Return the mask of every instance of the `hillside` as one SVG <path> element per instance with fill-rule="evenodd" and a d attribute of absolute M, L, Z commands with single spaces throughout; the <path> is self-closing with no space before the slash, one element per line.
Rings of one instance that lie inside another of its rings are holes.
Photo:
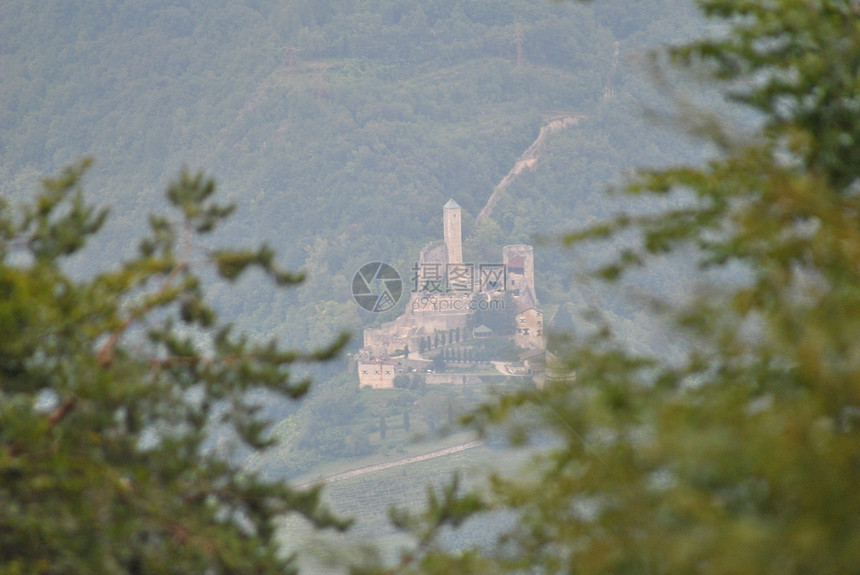
<path fill-rule="evenodd" d="M 657 100 L 640 57 L 649 47 L 685 37 L 700 26 L 687 0 L 654 0 L 599 5 L 519 0 L 353 0 L 159 1 L 139 5 L 111 0 L 34 3 L 12 0 L 0 7 L 0 188 L 5 197 L 26 198 L 39 178 L 87 154 L 97 159 L 86 186 L 99 201 L 112 205 L 108 249 L 75 261 L 78 274 L 104 267 L 136 248 L 128 240 L 145 222 L 145 214 L 160 204 L 164 187 L 183 165 L 208 171 L 239 210 L 225 237 L 232 243 L 269 242 L 288 265 L 308 272 L 304 287 L 280 296 L 251 280 L 242 285 L 240 298 L 212 286 L 218 307 L 251 335 L 274 334 L 287 344 L 308 349 L 328 341 L 337 333 L 391 318 L 359 313 L 348 292 L 352 275 L 365 262 L 382 260 L 408 271 L 419 248 L 438 235 L 439 207 L 451 196 L 463 207 L 466 256 L 477 260 L 506 243 L 532 242 L 535 236 L 559 233 L 623 207 L 602 192 L 626 167 L 695 158 L 694 149 L 675 133 L 656 128 L 641 118 L 641 106 Z M 550 306 L 580 306 L 584 296 L 572 278 L 575 269 L 560 248 L 538 245 L 536 273 L 539 299 Z M 310 413 L 332 413 L 353 382 L 343 361 L 317 373 L 318 392 L 296 416 L 296 406 L 274 406 L 273 416 L 309 425 Z M 340 430 L 313 440 L 306 462 L 339 457 L 349 450 L 335 449 L 354 420 L 346 417 Z M 603 303 L 636 334 L 635 311 L 613 297 Z M 578 118 L 567 130 L 542 132 L 542 127 L 560 117 Z M 293 435 L 314 436 L 306 426 Z"/>

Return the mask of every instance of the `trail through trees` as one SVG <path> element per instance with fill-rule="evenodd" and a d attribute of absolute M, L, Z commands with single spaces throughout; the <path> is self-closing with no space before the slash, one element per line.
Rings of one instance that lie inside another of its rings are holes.
<path fill-rule="evenodd" d="M 525 151 L 516 162 L 514 166 L 495 188 L 488 201 L 477 217 L 477 221 L 480 222 L 490 217 L 501 193 L 525 170 L 532 170 L 538 161 L 540 152 L 549 134 L 557 132 L 574 125 L 578 125 L 579 121 L 587 117 L 579 112 L 555 118 L 542 127 L 537 138 Z"/>

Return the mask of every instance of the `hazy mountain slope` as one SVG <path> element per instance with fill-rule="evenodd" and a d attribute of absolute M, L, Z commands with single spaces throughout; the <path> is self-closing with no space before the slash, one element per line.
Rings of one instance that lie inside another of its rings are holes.
<path fill-rule="evenodd" d="M 86 189 L 114 209 L 107 231 L 111 247 L 77 262 L 81 272 L 107 265 L 136 247 L 128 242 L 160 199 L 166 183 L 184 165 L 207 170 L 239 208 L 226 236 L 233 244 L 266 239 L 290 265 L 308 271 L 307 286 L 277 296 L 258 281 L 246 282 L 241 297 L 221 298 L 217 284 L 212 290 L 221 309 L 251 333 L 277 334 L 290 345 L 309 346 L 328 341 L 334 333 L 381 318 L 360 316 L 349 295 L 349 278 L 363 263 L 382 259 L 407 273 L 421 245 L 441 235 L 441 205 L 451 196 L 464 208 L 467 256 L 478 258 L 494 254 L 498 245 L 562 231 L 617 208 L 601 194 L 605 184 L 631 165 L 673 161 L 690 155 L 690 145 L 642 120 L 638 113 L 641 101 L 654 101 L 646 73 L 635 61 L 648 47 L 682 37 L 699 24 L 687 0 L 649 0 L 588 4 L 517 0 L 336 0 L 160 1 L 141 4 L 111 0 L 25 2 L 10 0 L 0 5 L 0 194 L 17 199 L 29 193 L 38 178 L 86 154 L 97 158 Z M 534 165 L 506 188 L 486 225 L 476 230 L 474 220 L 499 182 L 536 138 L 548 117 L 581 113 L 581 123 L 547 138 Z M 554 248 L 538 248 L 539 299 L 553 305 L 581 297 L 571 280 L 571 263 Z"/>

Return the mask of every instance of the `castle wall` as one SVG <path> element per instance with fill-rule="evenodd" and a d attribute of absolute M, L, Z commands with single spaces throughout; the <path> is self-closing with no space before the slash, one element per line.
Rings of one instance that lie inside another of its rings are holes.
<path fill-rule="evenodd" d="M 444 289 L 445 283 L 447 256 L 447 248 L 444 242 L 434 242 L 425 247 L 419 254 L 418 268 L 415 272 L 415 278 L 412 287 L 416 292 L 422 292 L 435 293 Z"/>
<path fill-rule="evenodd" d="M 516 329 L 515 342 L 518 347 L 529 349 L 541 349 L 544 347 L 543 328 L 543 313 L 539 310 L 530 307 L 517 314 L 515 319 L 516 323 Z"/>
<path fill-rule="evenodd" d="M 389 389 L 394 387 L 394 378 L 396 374 L 396 363 L 392 361 L 386 361 L 378 360 L 376 361 L 358 361 L 358 369 L 360 386 L 369 386 L 375 389 Z"/>
<path fill-rule="evenodd" d="M 429 373 L 425 376 L 427 385 L 449 384 L 464 385 L 478 385 L 483 382 L 479 376 L 471 374 L 458 374 L 436 373 Z"/>
<path fill-rule="evenodd" d="M 464 329 L 469 327 L 472 314 L 469 312 L 436 312 L 420 314 L 422 317 L 421 324 L 425 335 L 431 335 L 437 331 L 446 331 L 459 328 Z"/>
<path fill-rule="evenodd" d="M 415 328 L 405 329 L 396 322 L 389 322 L 378 328 L 368 328 L 364 330 L 364 345 L 363 349 L 369 357 L 378 357 L 391 356 L 399 350 L 403 350 L 408 345 L 411 351 L 418 350 L 415 344 L 418 340 L 416 332 L 421 330 Z"/>

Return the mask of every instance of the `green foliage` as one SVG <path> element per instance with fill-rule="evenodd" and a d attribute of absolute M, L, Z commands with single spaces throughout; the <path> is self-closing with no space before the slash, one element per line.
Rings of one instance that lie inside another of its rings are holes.
<path fill-rule="evenodd" d="M 64 273 L 66 257 L 78 251 L 100 229 L 106 215 L 84 203 L 79 181 L 89 162 L 81 162 L 55 179 L 46 179 L 35 201 L 17 210 L 5 205 L 0 216 L 0 335 L 0 553 L 3 573 L 281 573 L 290 571 L 292 560 L 283 556 L 273 536 L 286 513 L 301 513 L 318 527 L 344 527 L 317 505 L 317 491 L 294 491 L 282 482 L 266 482 L 254 473 L 239 472 L 230 464 L 230 446 L 260 449 L 269 444 L 259 394 L 295 398 L 306 394 L 308 382 L 290 377 L 290 366 L 331 356 L 346 342 L 343 338 L 319 352 L 283 351 L 275 341 L 252 342 L 218 322 L 215 311 L 207 304 L 199 276 L 202 266 L 215 262 L 201 241 L 231 211 L 213 202 L 214 184 L 203 176 L 184 174 L 169 188 L 168 199 L 180 213 L 179 221 L 154 216 L 151 234 L 141 244 L 141 256 L 123 262 L 120 268 L 75 281 Z M 253 262 L 277 284 L 288 275 L 256 251 Z"/>
<path fill-rule="evenodd" d="M 470 340 L 465 349 L 471 350 L 473 357 L 477 358 L 477 361 L 516 361 L 521 351 L 512 340 L 506 337 L 500 336 L 489 336 Z M 458 353 L 461 348 L 457 348 Z"/>
<path fill-rule="evenodd" d="M 399 572 L 416 564 L 418 570 L 422 573 L 442 574 L 453 573 L 476 573 L 475 564 L 485 564 L 470 551 L 455 560 L 450 557 L 438 543 L 437 535 L 440 530 L 448 528 L 456 529 L 476 513 L 485 509 L 483 502 L 476 492 L 462 492 L 460 475 L 455 474 L 451 480 L 440 488 L 428 487 L 426 493 L 428 503 L 422 513 L 410 513 L 401 509 L 392 509 L 390 519 L 395 526 L 411 536 L 416 541 L 414 549 L 402 552 L 398 565 L 393 571 Z M 379 572 L 372 568 L 353 567 L 353 573 L 366 575 Z"/>
<path fill-rule="evenodd" d="M 601 262 L 594 276 L 615 283 L 665 253 L 694 252 L 706 283 L 694 295 L 654 303 L 677 327 L 674 337 L 682 339 L 686 349 L 682 359 L 636 355 L 614 337 L 608 324 L 578 339 L 566 353 L 575 381 L 549 381 L 543 389 L 511 393 L 471 415 L 480 427 L 507 420 L 527 407 L 542 414 L 543 427 L 556 441 L 530 465 L 530 473 L 514 480 L 494 478 L 491 500 L 518 513 L 517 523 L 497 549 L 452 553 L 432 551 L 412 557 L 400 572 L 435 573 L 442 564 L 448 572 L 625 573 L 850 573 L 860 564 L 860 425 L 860 347 L 860 235 L 857 224 L 860 177 L 860 126 L 854 109 L 860 95 L 856 74 L 860 53 L 860 12 L 852 0 L 777 0 L 766 3 L 737 0 L 701 0 L 705 13 L 719 24 L 720 33 L 669 51 L 682 66 L 710 72 L 735 100 L 755 110 L 758 129 L 746 136 L 733 136 L 721 121 L 701 112 L 681 118 L 720 152 L 703 166 L 644 170 L 624 190 L 643 199 L 646 209 L 598 223 L 568 236 L 574 247 L 607 239 L 618 241 L 615 259 Z M 518 431 L 535 422 L 514 419 Z"/>
<path fill-rule="evenodd" d="M 484 306 L 475 304 L 476 311 L 474 322 L 476 326 L 484 325 L 492 330 L 494 334 L 501 335 L 511 335 L 515 332 L 516 324 L 515 319 L 517 311 L 517 303 L 510 294 L 506 294 L 502 300 L 496 300 L 495 303 L 500 305 Z M 476 301 L 480 298 L 482 294 L 476 294 Z"/>
<path fill-rule="evenodd" d="M 393 382 L 395 388 L 401 389 L 405 389 L 409 388 L 411 384 L 411 380 L 409 376 L 404 374 L 396 375 Z"/>

